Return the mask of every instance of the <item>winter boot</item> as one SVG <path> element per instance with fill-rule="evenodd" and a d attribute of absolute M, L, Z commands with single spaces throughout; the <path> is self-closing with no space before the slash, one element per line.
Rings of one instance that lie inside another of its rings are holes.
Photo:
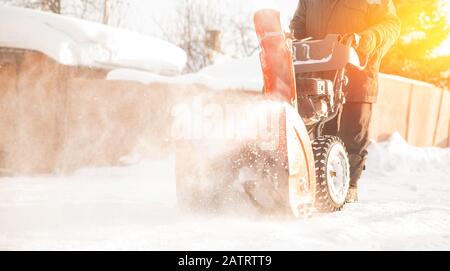
<path fill-rule="evenodd" d="M 346 203 L 354 203 L 358 202 L 358 191 L 356 187 L 350 187 L 346 198 Z"/>

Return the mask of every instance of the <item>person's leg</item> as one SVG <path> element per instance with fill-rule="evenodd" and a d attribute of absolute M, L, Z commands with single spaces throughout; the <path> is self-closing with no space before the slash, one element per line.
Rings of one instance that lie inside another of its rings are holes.
<path fill-rule="evenodd" d="M 355 193 L 358 186 L 358 182 L 365 168 L 365 164 L 368 153 L 367 149 L 369 144 L 369 127 L 372 114 L 372 104 L 368 103 L 348 103 L 344 105 L 339 128 L 338 134 L 345 143 L 349 155 L 350 169 L 350 187 L 354 189 Z"/>

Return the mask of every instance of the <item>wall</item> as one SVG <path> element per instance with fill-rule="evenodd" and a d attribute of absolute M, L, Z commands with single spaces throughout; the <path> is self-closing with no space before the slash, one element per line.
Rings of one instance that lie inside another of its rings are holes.
<path fill-rule="evenodd" d="M 63 110 L 61 101 L 65 94 L 64 80 L 53 80 L 60 77 L 60 73 L 64 68 L 41 54 L 31 53 L 17 53 L 13 62 L 3 63 L 0 72 L 0 102 L 1 134 L 0 143 L 3 163 L 0 168 L 6 168 L 10 171 L 26 174 L 33 173 L 46 173 L 52 170 L 54 166 L 54 160 L 57 154 L 58 145 L 61 141 L 60 128 L 63 121 L 60 117 Z"/>
<path fill-rule="evenodd" d="M 11 152 L 6 151 L 11 147 L 8 147 L 16 144 L 16 118 L 17 114 L 15 109 L 16 107 L 16 97 L 17 75 L 17 71 L 14 58 L 12 61 L 7 63 L 5 62 L 0 64 L 0 132 L 0 175 L 6 173 L 4 171 L 11 168 L 10 159 Z"/>

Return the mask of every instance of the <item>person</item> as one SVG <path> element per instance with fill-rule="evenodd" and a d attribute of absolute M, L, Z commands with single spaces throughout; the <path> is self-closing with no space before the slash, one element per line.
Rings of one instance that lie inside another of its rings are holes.
<path fill-rule="evenodd" d="M 400 35 L 400 22 L 392 0 L 300 0 L 296 11 L 289 27 L 294 38 L 300 40 L 307 38 L 322 39 L 328 34 L 336 34 L 347 35 L 356 34 L 360 36 L 360 41 L 356 49 L 361 58 L 369 60 L 366 69 L 362 71 L 349 67 L 346 72 L 350 82 L 345 89 L 347 101 L 342 110 L 335 119 L 326 124 L 324 128 L 324 134 L 339 136 L 344 142 L 349 153 L 350 171 L 350 187 L 346 201 L 350 203 L 358 201 L 358 182 L 365 168 L 365 164 L 368 153 L 369 137 L 369 127 L 373 105 L 377 101 L 378 76 L 381 60 Z"/>

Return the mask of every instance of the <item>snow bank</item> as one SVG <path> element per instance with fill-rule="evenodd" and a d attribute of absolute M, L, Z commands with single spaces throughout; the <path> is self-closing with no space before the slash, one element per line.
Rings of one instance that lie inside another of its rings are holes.
<path fill-rule="evenodd" d="M 450 173 L 450 149 L 434 148 L 420 148 L 409 145 L 397 132 L 386 142 L 375 144 L 371 144 L 369 151 L 370 153 L 368 163 L 368 167 L 371 171 L 380 173 L 395 172 L 409 172 L 424 173 L 445 172 Z M 450 183 L 450 178 L 447 177 L 447 178 Z"/>
<path fill-rule="evenodd" d="M 173 77 L 162 76 L 151 73 L 127 69 L 117 69 L 110 72 L 107 77 L 108 80 L 134 81 L 146 84 L 156 82 L 186 84 L 202 84 L 214 90 L 224 90 L 228 89 L 239 90 L 246 90 L 261 91 L 263 87 L 263 78 L 259 58 L 256 56 L 250 58 L 227 60 L 205 68 L 196 73 Z"/>
<path fill-rule="evenodd" d="M 245 87 L 250 85 L 249 83 L 243 84 L 232 79 L 228 80 L 223 78 L 218 78 L 211 76 L 199 73 L 195 74 L 190 74 L 179 76 L 170 77 L 168 76 L 162 76 L 157 74 L 140 71 L 129 69 L 117 69 L 108 73 L 107 80 L 111 80 L 128 81 L 138 82 L 146 84 L 158 82 L 159 83 L 188 84 L 199 84 L 204 85 L 212 90 L 237 89 L 246 89 Z M 251 90 L 254 88 L 250 88 Z"/>
<path fill-rule="evenodd" d="M 151 37 L 95 23 L 49 13 L 20 8 L 6 7 L 0 7 L 0 47 L 6 47 L 35 50 L 45 54 L 62 64 L 74 66 L 85 66 L 101 68 L 115 68 L 124 67 L 157 73 L 170 74 L 180 72 L 184 67 L 186 60 L 186 55 L 183 50 L 167 42 Z"/>

